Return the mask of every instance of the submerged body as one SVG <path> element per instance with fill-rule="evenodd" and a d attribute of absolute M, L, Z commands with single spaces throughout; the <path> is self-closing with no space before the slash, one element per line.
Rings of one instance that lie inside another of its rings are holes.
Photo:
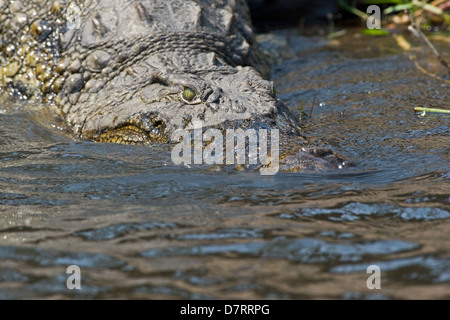
<path fill-rule="evenodd" d="M 129 143 L 170 142 L 170 135 L 178 129 L 192 129 L 194 121 L 202 121 L 204 127 L 225 130 L 230 128 L 257 129 L 277 128 L 280 132 L 281 169 L 295 171 L 307 169 L 318 170 L 343 166 L 344 161 L 330 151 L 310 147 L 296 119 L 275 95 L 273 84 L 262 76 L 268 74 L 268 68 L 255 40 L 247 6 L 243 0 L 191 0 L 105 1 L 101 0 L 75 1 L 66 4 L 56 1 L 14 1 L 0 0 L 1 15 L 0 19 L 1 49 L 3 54 L 0 58 L 0 86 L 4 92 L 22 99 L 44 100 L 57 106 L 61 116 L 77 138 L 105 142 Z"/>

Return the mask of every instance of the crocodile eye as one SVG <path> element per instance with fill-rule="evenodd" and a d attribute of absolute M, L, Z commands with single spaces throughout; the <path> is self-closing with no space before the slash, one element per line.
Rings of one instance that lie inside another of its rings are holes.
<path fill-rule="evenodd" d="M 185 101 L 190 102 L 195 98 L 196 94 L 194 90 L 188 87 L 185 87 L 182 96 Z"/>

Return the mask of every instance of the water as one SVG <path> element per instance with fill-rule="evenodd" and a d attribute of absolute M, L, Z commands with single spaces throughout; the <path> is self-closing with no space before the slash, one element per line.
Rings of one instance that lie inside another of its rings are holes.
<path fill-rule="evenodd" d="M 242 172 L 229 168 L 217 169 L 200 166 L 190 168 L 172 165 L 168 146 L 131 146 L 75 141 L 39 106 L 2 101 L 0 109 L 0 299 L 30 298 L 221 299 L 324 299 L 449 299 L 450 295 L 449 117 L 441 115 L 416 116 L 412 110 L 416 106 L 448 108 L 449 84 L 420 72 L 390 38 L 360 37 L 356 31 L 330 42 L 320 37 L 303 38 L 290 31 L 289 37 L 297 56 L 274 67 L 273 74 L 278 94 L 298 116 L 301 101 L 307 114 L 315 100 L 311 118 L 303 116 L 304 130 L 313 142 L 329 147 L 357 163 L 358 167 L 318 174 L 280 173 L 274 176 L 262 176 L 257 172 Z M 429 51 L 417 43 L 412 52 L 426 69 L 449 80 Z M 69 265 L 78 265 L 81 271 L 81 290 L 69 290 L 66 285 Z M 370 264 L 380 267 L 381 289 L 369 289 L 366 283 Z M 435 40 L 445 57 L 449 59 L 448 42 Z"/>

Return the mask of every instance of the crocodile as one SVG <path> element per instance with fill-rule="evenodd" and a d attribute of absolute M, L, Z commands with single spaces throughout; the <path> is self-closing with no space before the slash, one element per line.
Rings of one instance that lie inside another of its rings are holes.
<path fill-rule="evenodd" d="M 202 121 L 204 128 L 216 128 L 222 130 L 241 128 L 277 128 L 280 133 L 280 169 L 286 171 L 319 170 L 344 167 L 348 162 L 332 151 L 311 145 L 303 134 L 299 122 L 282 101 L 276 97 L 273 82 L 269 81 L 270 69 L 265 55 L 256 41 L 247 3 L 242 0 L 108 0 L 63 1 L 35 0 L 0 0 L 0 87 L 3 94 L 20 100 L 39 101 L 56 107 L 58 114 L 75 138 L 103 142 L 132 144 L 155 143 L 171 143 L 171 135 L 175 130 L 192 128 L 194 121 Z"/>

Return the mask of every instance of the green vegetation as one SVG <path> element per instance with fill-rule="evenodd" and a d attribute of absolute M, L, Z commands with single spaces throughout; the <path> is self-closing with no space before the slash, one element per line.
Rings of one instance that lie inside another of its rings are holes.
<path fill-rule="evenodd" d="M 377 36 L 384 36 L 392 34 L 398 45 L 406 52 L 410 52 L 411 44 L 397 31 L 402 29 L 403 26 L 418 37 L 422 39 L 424 44 L 428 47 L 441 64 L 444 70 L 450 75 L 450 67 L 445 59 L 424 33 L 430 31 L 434 33 L 440 32 L 447 36 L 450 35 L 450 0 L 362 0 L 350 0 L 351 4 L 344 0 L 338 0 L 338 4 L 344 9 L 359 17 L 365 21 L 372 16 L 362 11 L 357 7 L 366 8 L 370 5 L 378 5 L 383 8 L 381 20 L 383 28 L 374 29 L 366 29 L 362 31 L 363 34 Z M 427 70 L 419 64 L 414 54 L 409 53 L 408 57 L 421 72 L 441 81 L 450 84 L 450 80 L 447 79 Z M 433 108 L 415 107 L 414 112 L 424 112 L 449 114 L 450 110 Z"/>
<path fill-rule="evenodd" d="M 357 6 L 368 5 L 379 5 L 384 8 L 383 13 L 385 23 L 393 23 L 397 25 L 407 24 L 410 22 L 408 15 L 411 15 L 421 29 L 426 30 L 450 32 L 450 0 L 425 0 L 421 1 L 417 0 L 361 0 L 357 1 L 353 0 L 349 2 L 345 0 L 337 0 L 341 8 L 365 20 L 370 16 L 365 11 L 361 11 Z"/>
<path fill-rule="evenodd" d="M 415 107 L 414 110 L 416 112 L 422 112 L 439 113 L 450 114 L 450 110 L 435 108 L 416 107 Z"/>
<path fill-rule="evenodd" d="M 304 107 L 303 100 L 301 100 L 299 108 L 300 113 L 299 116 L 299 121 L 302 122 L 303 118 L 304 117 L 310 119 L 312 116 L 313 109 L 315 104 L 315 98 L 314 96 L 313 101 L 310 110 L 309 114 L 308 114 L 304 111 Z"/>
<path fill-rule="evenodd" d="M 364 29 L 362 32 L 363 34 L 377 36 L 386 36 L 390 35 L 390 32 L 388 30 L 380 29 Z"/>

